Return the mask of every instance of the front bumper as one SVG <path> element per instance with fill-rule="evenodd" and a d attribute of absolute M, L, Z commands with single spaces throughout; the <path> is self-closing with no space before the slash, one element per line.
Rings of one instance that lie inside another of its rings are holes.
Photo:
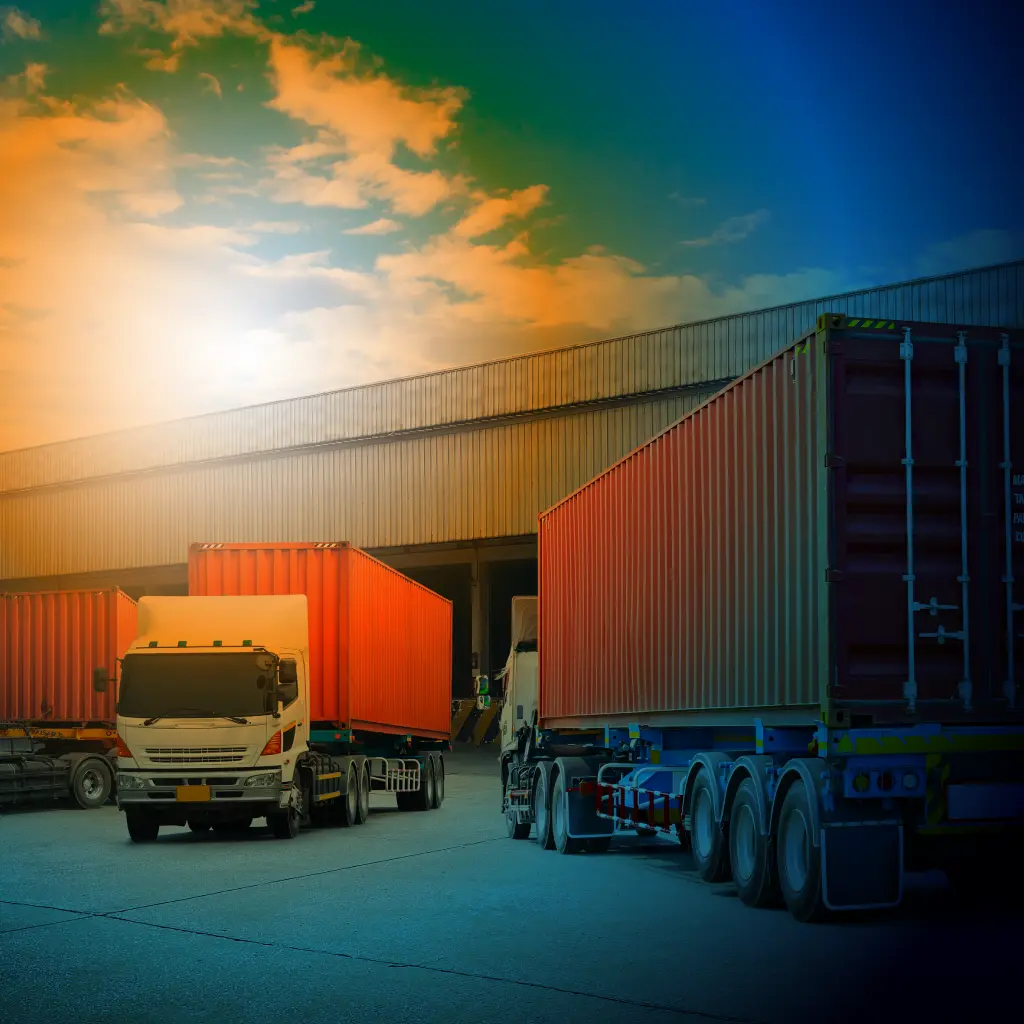
<path fill-rule="evenodd" d="M 117 797 L 118 809 L 138 811 L 143 809 L 161 819 L 174 820 L 192 818 L 209 820 L 228 817 L 261 817 L 288 806 L 291 798 L 291 784 L 278 779 L 274 785 L 244 786 L 247 777 L 261 773 L 252 769 L 220 776 L 191 774 L 187 777 L 141 770 L 120 771 Z M 121 783 L 124 776 L 143 781 L 143 788 L 130 788 Z"/>

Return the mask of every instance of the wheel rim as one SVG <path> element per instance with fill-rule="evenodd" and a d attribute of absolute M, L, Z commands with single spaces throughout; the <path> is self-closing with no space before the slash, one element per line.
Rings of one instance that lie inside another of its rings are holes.
<path fill-rule="evenodd" d="M 696 807 L 694 817 L 694 832 L 696 851 L 700 859 L 706 859 L 711 855 L 714 825 L 714 815 L 710 795 L 703 787 L 697 794 Z"/>
<path fill-rule="evenodd" d="M 357 779 L 355 772 L 350 769 L 347 782 L 347 806 L 350 820 L 354 820 L 357 814 L 358 808 L 358 802 Z"/>
<path fill-rule="evenodd" d="M 435 788 L 435 778 L 432 761 L 428 759 L 425 763 L 424 767 L 425 781 L 425 794 L 428 805 L 434 804 Z"/>
<path fill-rule="evenodd" d="M 537 828 L 538 838 L 544 838 L 548 825 L 548 812 L 544 802 L 542 790 L 542 779 L 538 778 L 533 790 L 534 814 Z"/>
<path fill-rule="evenodd" d="M 565 832 L 563 816 L 561 778 L 555 784 L 552 795 L 551 819 L 554 832 L 557 837 L 561 838 Z"/>
<path fill-rule="evenodd" d="M 744 804 L 738 810 L 731 823 L 731 828 L 734 839 L 733 854 L 734 852 L 733 875 L 737 881 L 746 882 L 753 876 L 756 864 L 756 853 L 757 831 L 753 812 L 749 805 Z"/>
<path fill-rule="evenodd" d="M 436 763 L 437 773 L 435 779 L 435 786 L 437 803 L 440 804 L 444 798 L 444 765 L 443 760 L 438 759 Z"/>
<path fill-rule="evenodd" d="M 368 816 L 370 795 L 370 785 L 368 776 L 365 771 L 362 775 L 362 786 L 360 796 L 361 809 L 364 817 Z"/>
<path fill-rule="evenodd" d="M 95 799 L 101 796 L 103 792 L 103 782 L 97 769 L 91 768 L 86 770 L 81 779 L 81 787 L 84 796 L 89 799 Z"/>
<path fill-rule="evenodd" d="M 796 809 L 786 819 L 782 832 L 782 874 L 787 888 L 792 892 L 801 892 L 805 886 L 809 875 L 808 865 L 809 859 L 807 845 L 809 838 L 809 831 L 802 810 Z"/>

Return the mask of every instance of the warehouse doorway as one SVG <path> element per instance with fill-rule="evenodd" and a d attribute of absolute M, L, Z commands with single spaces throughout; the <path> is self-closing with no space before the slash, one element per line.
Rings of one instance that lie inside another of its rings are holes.
<path fill-rule="evenodd" d="M 491 677 L 502 670 L 508 657 L 511 640 L 511 606 L 513 597 L 537 595 L 538 584 L 538 563 L 536 558 L 493 562 L 489 566 L 490 573 L 489 626 L 489 665 Z"/>
<path fill-rule="evenodd" d="M 446 566 L 402 568 L 400 572 L 453 602 L 453 644 L 452 699 L 473 697 L 471 588 L 472 584 L 471 566 L 466 563 Z"/>

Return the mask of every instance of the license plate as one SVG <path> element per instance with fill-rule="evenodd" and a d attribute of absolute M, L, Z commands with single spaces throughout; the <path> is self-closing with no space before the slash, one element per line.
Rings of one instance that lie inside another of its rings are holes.
<path fill-rule="evenodd" d="M 211 791 L 210 786 L 180 786 L 176 788 L 176 800 L 179 802 L 208 802 L 211 798 Z"/>

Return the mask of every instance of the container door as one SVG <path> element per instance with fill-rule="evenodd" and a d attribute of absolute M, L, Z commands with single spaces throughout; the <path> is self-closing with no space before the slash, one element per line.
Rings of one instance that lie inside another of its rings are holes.
<path fill-rule="evenodd" d="M 1010 704 L 1010 672 L 1019 673 L 1019 658 L 1010 664 L 1024 619 L 1014 608 L 1024 597 L 1022 586 L 1003 580 L 1024 575 L 1024 416 L 1015 414 L 1024 384 L 1024 352 L 994 330 L 977 328 L 961 333 L 949 326 L 865 323 L 851 318 L 847 327 L 830 331 L 831 379 L 830 503 L 832 520 L 830 605 L 834 638 L 831 690 L 831 707 L 853 716 L 853 724 L 1004 717 Z"/>

